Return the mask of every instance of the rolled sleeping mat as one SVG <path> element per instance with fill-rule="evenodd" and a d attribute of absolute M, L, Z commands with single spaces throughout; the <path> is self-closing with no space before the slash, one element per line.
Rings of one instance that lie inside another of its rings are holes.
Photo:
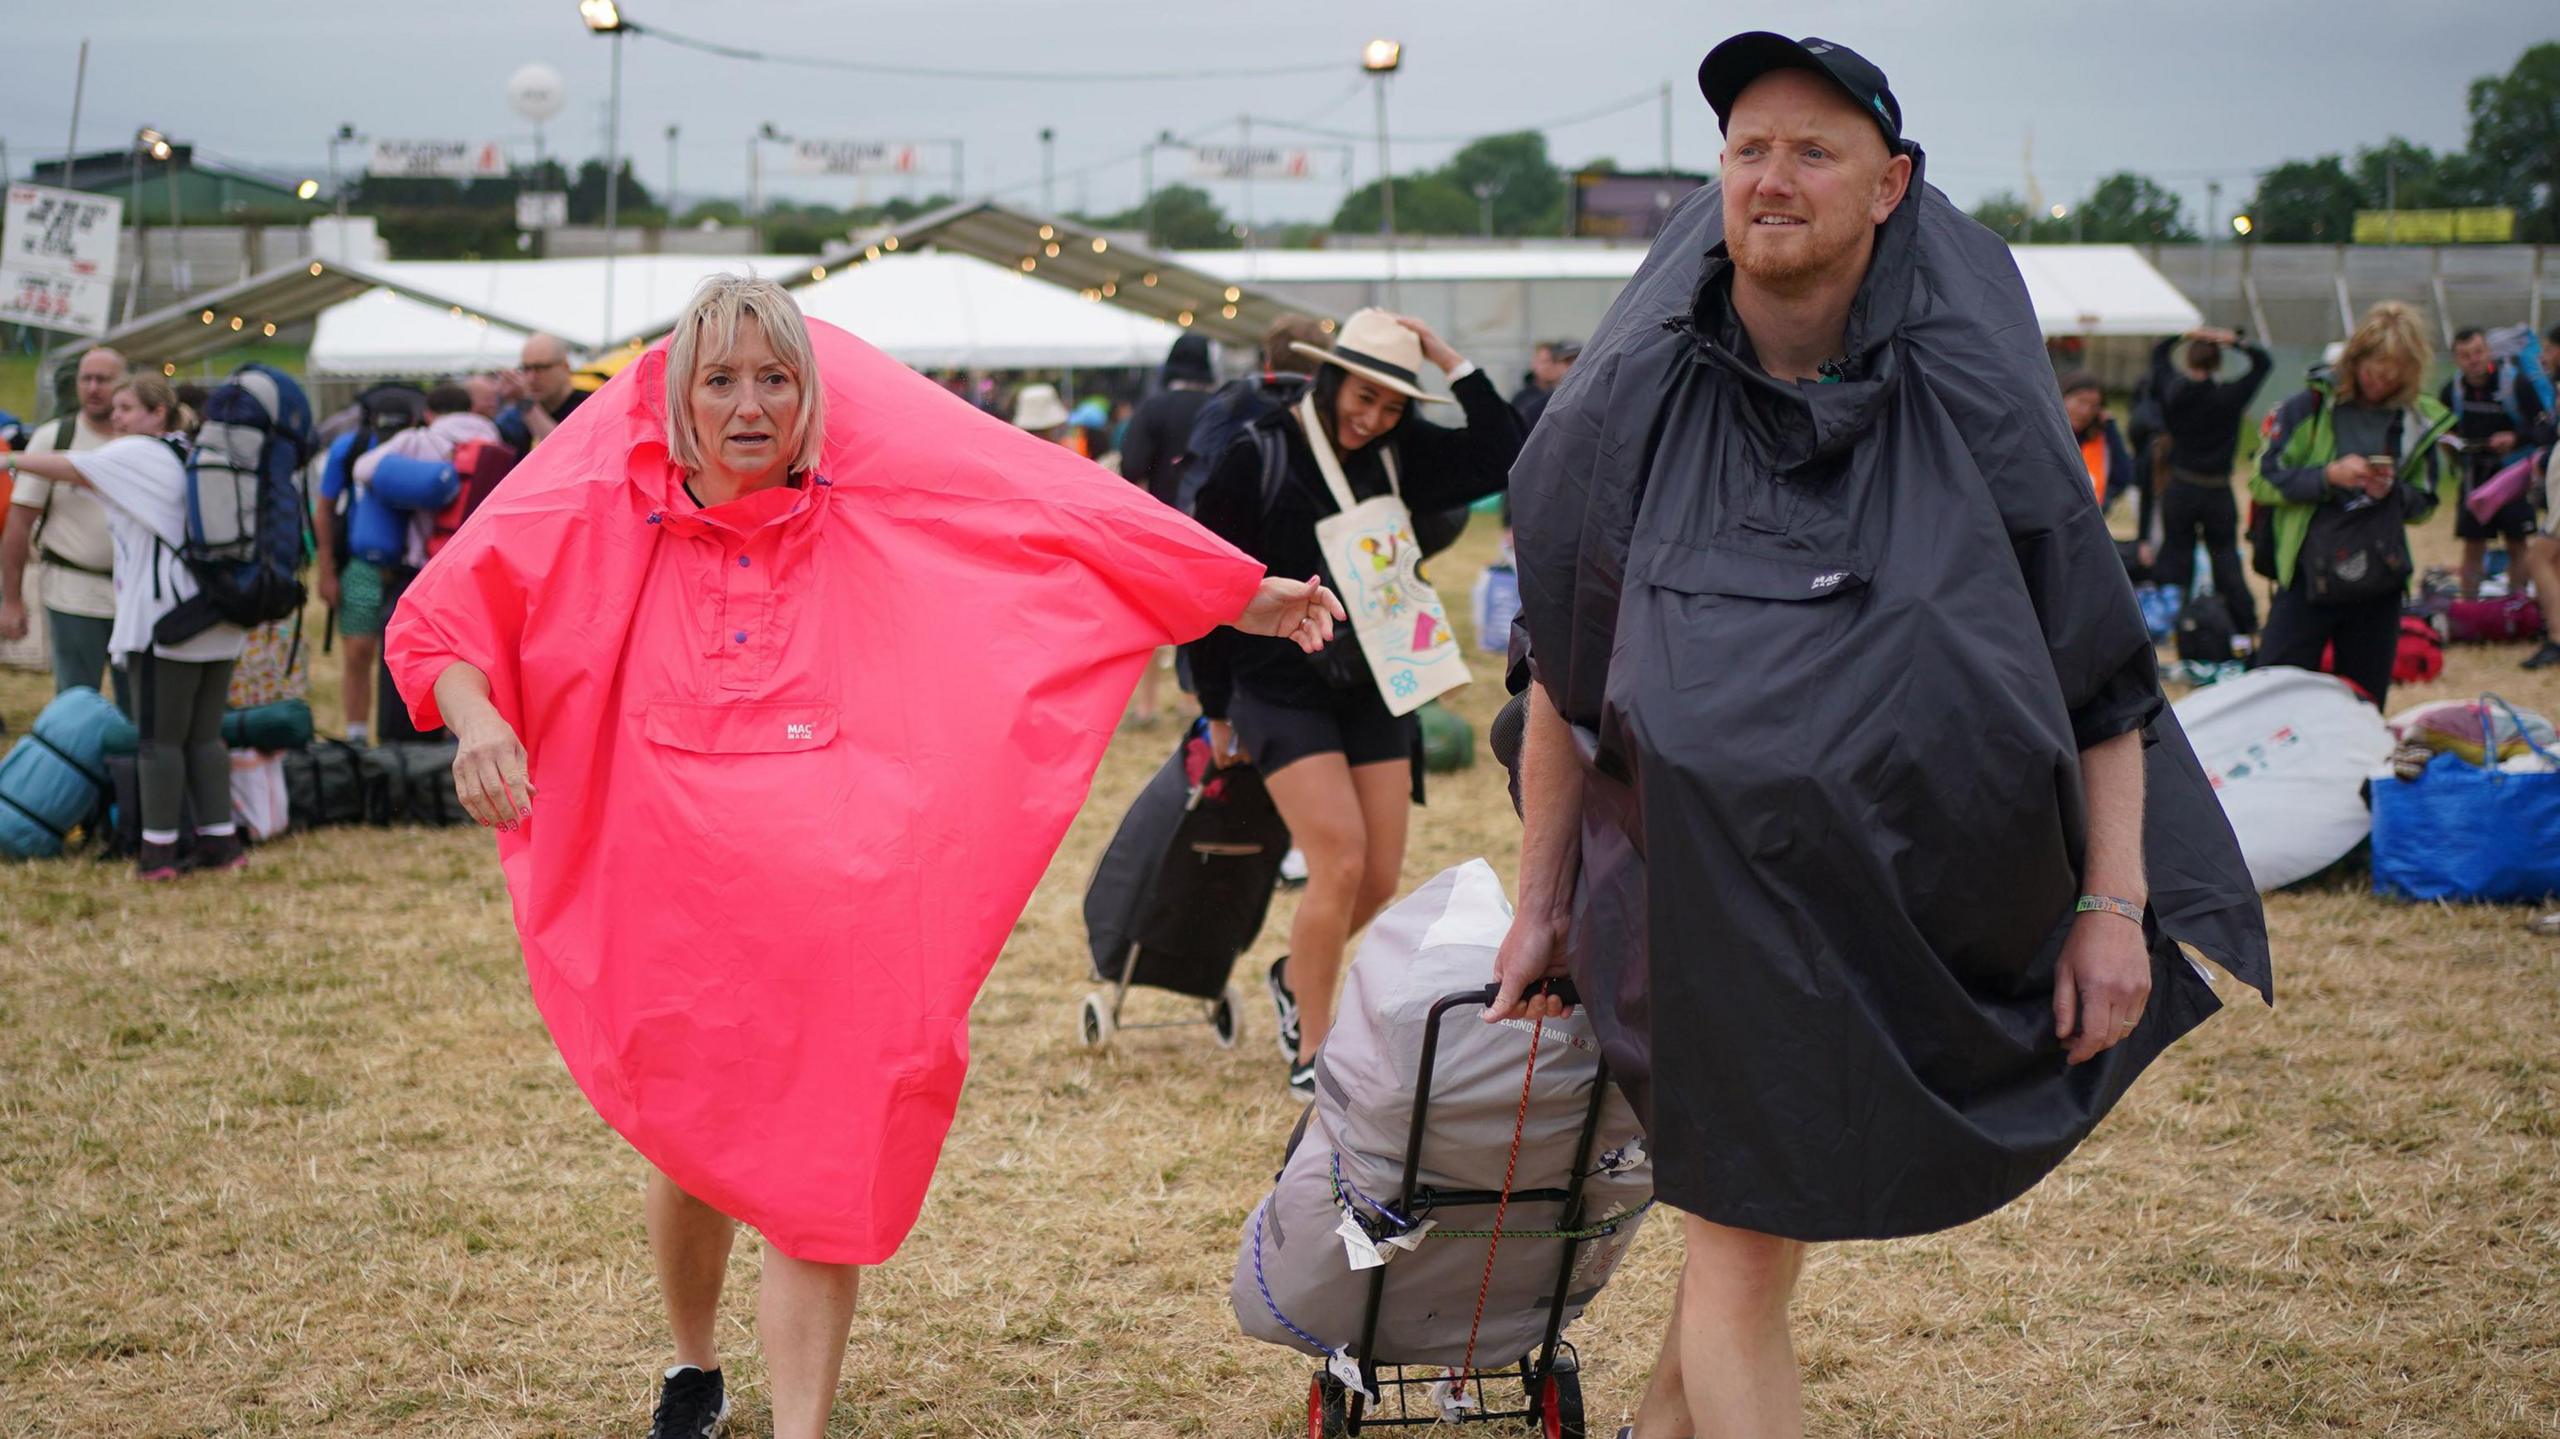
<path fill-rule="evenodd" d="M 380 499 L 370 488 L 360 488 L 350 507 L 348 518 L 349 551 L 351 556 L 375 564 L 397 564 L 403 559 L 407 548 L 408 528 L 405 516 Z"/>
<path fill-rule="evenodd" d="M 110 717 L 119 717 L 112 704 L 92 689 L 81 687 L 62 692 L 41 712 L 29 734 L 17 742 L 0 762 L 0 853 L 24 859 L 60 855 L 71 832 L 96 815 L 107 789 L 103 741 Z"/>
<path fill-rule="evenodd" d="M 221 735 L 226 748 L 256 750 L 272 753 L 302 749 L 311 744 L 314 734 L 313 718 L 306 700 L 291 698 L 264 705 L 225 711 L 220 724 Z"/>
<path fill-rule="evenodd" d="M 388 506 L 401 511 L 437 511 L 449 506 L 461 492 L 461 477 L 450 462 L 399 455 L 385 455 L 375 464 L 369 485 L 370 492 Z"/>

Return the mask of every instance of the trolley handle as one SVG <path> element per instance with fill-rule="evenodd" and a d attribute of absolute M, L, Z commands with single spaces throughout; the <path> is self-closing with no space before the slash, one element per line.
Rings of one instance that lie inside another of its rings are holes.
<path fill-rule="evenodd" d="M 1449 1010 L 1471 1004 L 1480 1008 L 1488 1007 L 1499 998 L 1501 987 L 1496 981 L 1478 989 L 1459 992 L 1446 996 L 1435 1003 L 1429 1017 L 1434 1029 L 1442 1014 Z M 1547 995 L 1561 999 L 1569 1010 L 1581 1004 L 1577 990 L 1570 976 L 1553 976 L 1536 981 L 1524 994 L 1524 998 Z"/>

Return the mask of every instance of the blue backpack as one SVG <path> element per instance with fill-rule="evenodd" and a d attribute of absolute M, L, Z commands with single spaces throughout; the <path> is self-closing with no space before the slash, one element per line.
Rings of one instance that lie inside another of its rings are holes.
<path fill-rule="evenodd" d="M 1291 405 L 1305 392 L 1309 380 L 1301 375 L 1238 378 L 1221 387 L 1198 412 L 1182 454 L 1174 461 L 1177 473 L 1176 505 L 1186 514 L 1195 513 L 1197 498 L 1219 459 L 1252 422 Z M 1265 510 L 1277 484 L 1266 477 Z"/>
<path fill-rule="evenodd" d="M 299 614 L 306 594 L 299 576 L 309 554 L 300 472 L 317 447 L 310 408 L 302 388 L 286 373 L 261 363 L 240 366 L 207 400 L 203 424 L 187 458 L 186 533 L 179 551 L 201 593 L 165 618 L 154 634 L 160 643 L 174 643 L 219 621 L 250 627 Z"/>

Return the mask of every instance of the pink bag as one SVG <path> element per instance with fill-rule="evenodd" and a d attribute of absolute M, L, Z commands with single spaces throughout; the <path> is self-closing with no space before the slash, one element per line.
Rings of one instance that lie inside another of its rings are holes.
<path fill-rule="evenodd" d="M 2446 608 L 2445 617 L 2449 638 L 2461 643 L 2501 643 L 2537 637 L 2543 632 L 2542 611 L 2536 599 L 2530 595 L 2454 601 Z"/>
<path fill-rule="evenodd" d="M 2533 476 L 2535 455 L 2529 454 L 2495 473 L 2475 487 L 2463 502 L 2474 518 L 2485 524 L 2502 509 L 2524 495 Z"/>

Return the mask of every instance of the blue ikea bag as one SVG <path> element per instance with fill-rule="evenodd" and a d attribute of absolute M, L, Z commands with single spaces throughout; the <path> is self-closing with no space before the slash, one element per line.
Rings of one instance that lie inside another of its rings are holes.
<path fill-rule="evenodd" d="M 2437 755 L 2415 781 L 2377 780 L 2373 787 L 2372 873 L 2377 895 L 2415 900 L 2449 900 L 2532 903 L 2560 895 L 2560 772 L 2512 773 L 2497 769 L 2494 754 L 2478 764 L 2451 753 Z M 2504 699 L 2484 695 L 2482 704 L 2505 708 L 2534 753 L 2558 765 L 2560 760 L 2536 741 Z"/>

